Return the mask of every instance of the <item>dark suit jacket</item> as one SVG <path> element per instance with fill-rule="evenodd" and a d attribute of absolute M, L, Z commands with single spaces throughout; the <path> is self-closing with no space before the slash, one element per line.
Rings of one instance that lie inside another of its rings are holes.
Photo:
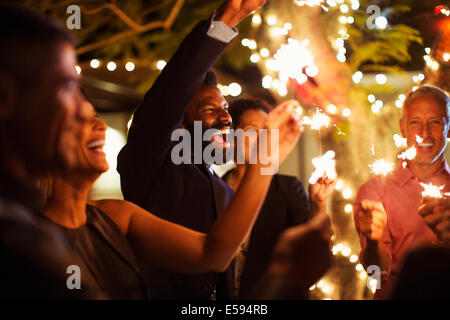
<path fill-rule="evenodd" d="M 308 196 L 301 182 L 296 178 L 291 176 L 276 174 L 273 178 L 264 203 L 250 235 L 249 245 L 240 284 L 238 298 L 247 298 L 252 292 L 267 270 L 269 265 L 273 249 L 281 233 L 289 227 L 303 223 L 307 221 L 309 213 L 309 203 Z M 225 179 L 230 172 L 223 177 Z"/>
<path fill-rule="evenodd" d="M 160 217 L 201 232 L 208 232 L 214 221 L 231 199 L 233 192 L 218 176 L 212 174 L 202 165 L 187 164 L 175 165 L 171 159 L 171 150 L 176 143 L 171 141 L 172 131 L 180 127 L 189 103 L 202 84 L 205 75 L 223 51 L 227 45 L 206 35 L 210 21 L 203 21 L 197 25 L 184 41 L 145 96 L 142 104 L 135 112 L 127 143 L 118 156 L 118 171 L 121 177 L 121 186 L 125 199 L 133 202 Z M 168 273 L 149 265 L 143 265 L 144 276 L 147 275 L 151 297 L 158 299 L 210 299 L 217 279 L 217 274 L 212 273 L 200 275 L 184 275 Z M 223 286 L 218 287 L 217 297 L 232 296 L 232 270 L 225 274 L 228 282 L 223 279 Z"/>

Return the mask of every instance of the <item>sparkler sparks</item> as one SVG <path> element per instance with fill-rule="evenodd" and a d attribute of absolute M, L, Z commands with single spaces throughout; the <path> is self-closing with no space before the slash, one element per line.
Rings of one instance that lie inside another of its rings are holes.
<path fill-rule="evenodd" d="M 335 168 L 336 164 L 335 155 L 335 151 L 329 150 L 323 155 L 312 159 L 312 163 L 315 169 L 310 178 L 309 181 L 310 184 L 316 184 L 317 180 L 325 175 L 330 179 L 334 180 L 337 176 L 336 170 Z"/>
<path fill-rule="evenodd" d="M 417 151 L 415 147 L 413 146 L 411 147 L 399 155 L 398 156 L 399 159 L 406 160 L 412 160 L 416 157 Z"/>
<path fill-rule="evenodd" d="M 313 116 L 310 123 L 312 131 L 313 130 L 318 130 L 323 126 L 328 127 L 330 122 L 330 118 L 325 114 L 321 112 L 321 110 L 317 108 L 316 111 L 316 112 Z"/>
<path fill-rule="evenodd" d="M 286 84 L 290 78 L 295 79 L 300 83 L 304 82 L 306 75 L 301 71 L 305 68 L 312 67 L 316 68 L 314 62 L 314 58 L 310 51 L 306 48 L 309 43 L 309 39 L 306 39 L 301 42 L 290 37 L 287 44 L 282 44 L 274 56 L 273 68 L 279 72 L 279 77 L 280 81 Z"/>
<path fill-rule="evenodd" d="M 421 183 L 420 184 L 424 189 L 423 193 L 422 191 L 422 195 L 423 197 L 442 198 L 443 196 L 444 195 L 440 192 L 444 189 L 444 185 L 440 186 L 436 186 L 431 184 L 432 183 L 427 184 Z"/>
<path fill-rule="evenodd" d="M 423 142 L 423 138 L 419 137 L 421 136 L 416 135 L 416 142 L 418 143 L 422 143 Z"/>
<path fill-rule="evenodd" d="M 321 6 L 324 11 L 328 11 L 328 7 L 323 4 L 324 0 L 294 0 L 294 3 L 299 6 L 305 6 L 305 5 L 310 7 L 317 6 Z"/>
<path fill-rule="evenodd" d="M 387 162 L 386 160 L 382 159 L 377 159 L 373 164 L 369 165 L 371 173 L 373 173 L 377 175 L 381 175 L 385 176 L 393 171 L 394 167 L 394 163 Z"/>

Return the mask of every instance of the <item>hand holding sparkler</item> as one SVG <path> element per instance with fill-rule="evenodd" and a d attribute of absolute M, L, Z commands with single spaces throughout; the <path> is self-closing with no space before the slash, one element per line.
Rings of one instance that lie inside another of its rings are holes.
<path fill-rule="evenodd" d="M 450 198 L 442 196 L 446 194 L 441 194 L 441 197 L 424 196 L 421 203 L 419 207 L 418 213 L 423 217 L 425 222 L 433 231 L 437 236 L 439 240 L 450 244 Z"/>
<path fill-rule="evenodd" d="M 336 183 L 336 179 L 331 179 L 325 174 L 317 180 L 315 184 L 309 184 L 309 195 L 311 210 L 310 216 L 315 216 L 319 212 L 326 212 L 326 202 L 329 196 L 333 193 Z"/>
<path fill-rule="evenodd" d="M 358 213 L 358 219 L 361 232 L 367 239 L 377 241 L 381 241 L 384 230 L 387 223 L 387 216 L 384 208 L 382 203 L 378 201 L 366 200 L 361 200 L 361 209 Z"/>
<path fill-rule="evenodd" d="M 334 158 L 335 156 L 334 151 L 327 151 L 324 155 L 312 159 L 312 163 L 315 169 L 309 180 L 309 195 L 311 206 L 311 211 L 310 215 L 313 216 L 320 212 L 326 212 L 326 202 L 328 198 L 334 190 L 337 175 L 335 168 L 336 162 Z"/>

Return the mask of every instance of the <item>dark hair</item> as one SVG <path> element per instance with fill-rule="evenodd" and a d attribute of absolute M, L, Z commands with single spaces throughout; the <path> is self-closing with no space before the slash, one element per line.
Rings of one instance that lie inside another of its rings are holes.
<path fill-rule="evenodd" d="M 242 99 L 238 99 L 231 102 L 229 106 L 229 112 L 231 116 L 233 122 L 233 126 L 236 127 L 240 124 L 240 118 L 245 111 L 252 110 L 261 110 L 267 113 L 269 113 L 272 109 L 271 105 L 265 100 L 257 98 L 244 98 Z"/>
<path fill-rule="evenodd" d="M 218 83 L 217 78 L 217 76 L 214 70 L 212 69 L 210 69 L 206 74 L 204 80 L 202 84 L 204 86 L 210 86 L 217 87 Z"/>
<path fill-rule="evenodd" d="M 415 98 L 427 96 L 432 98 L 436 100 L 442 107 L 445 110 L 447 123 L 450 123 L 450 98 L 448 94 L 443 90 L 436 86 L 428 84 L 419 86 L 415 91 L 410 92 L 407 96 L 403 104 L 402 111 L 402 118 L 404 117 L 406 108 L 412 103 Z"/>
<path fill-rule="evenodd" d="M 56 46 L 64 43 L 68 43 L 74 46 L 74 40 L 70 33 L 62 27 L 53 19 L 42 14 L 19 7 L 0 5 L 0 48 L 0 72 L 14 80 L 16 84 L 22 88 L 26 88 L 35 85 L 45 67 L 51 64 L 55 58 Z"/>

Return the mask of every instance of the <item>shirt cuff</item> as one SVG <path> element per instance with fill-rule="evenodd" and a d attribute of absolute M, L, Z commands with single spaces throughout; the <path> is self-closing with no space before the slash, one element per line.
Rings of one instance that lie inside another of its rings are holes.
<path fill-rule="evenodd" d="M 216 21 L 212 20 L 209 28 L 207 32 L 208 36 L 222 42 L 227 43 L 228 43 L 234 38 L 238 35 L 237 29 L 235 28 L 231 28 L 221 21 Z"/>

